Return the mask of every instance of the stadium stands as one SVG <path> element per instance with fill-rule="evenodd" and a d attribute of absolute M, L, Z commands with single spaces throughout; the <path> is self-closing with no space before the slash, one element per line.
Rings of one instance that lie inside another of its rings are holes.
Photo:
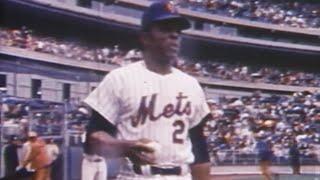
<path fill-rule="evenodd" d="M 222 97 L 218 100 L 214 101 L 212 100 L 208 101 L 215 120 L 208 123 L 207 130 L 208 141 L 214 163 L 219 164 L 231 164 L 236 162 L 240 164 L 253 163 L 257 160 L 256 156 L 255 145 L 258 138 L 269 141 L 273 144 L 274 160 L 276 164 L 288 163 L 288 150 L 290 143 L 293 139 L 297 140 L 305 164 L 314 164 L 320 162 L 320 110 L 319 106 L 320 96 L 318 93 L 314 94 L 310 92 L 306 92 L 296 93 L 292 96 L 281 96 L 271 95 L 267 97 L 262 97 L 258 92 L 248 96 L 229 98 Z"/>
<path fill-rule="evenodd" d="M 209 85 L 208 79 L 240 90 L 238 82 L 246 84 L 254 89 L 263 83 L 269 83 L 268 88 L 281 89 L 287 88 L 289 94 L 292 90 L 290 86 L 311 90 L 297 93 L 291 96 L 273 95 L 267 96 L 258 92 L 248 96 L 224 97 L 208 100 L 212 113 L 217 120 L 207 124 L 206 131 L 213 165 L 248 165 L 257 164 L 257 153 L 254 147 L 258 138 L 273 142 L 274 159 L 273 164 L 278 165 L 288 165 L 289 161 L 288 156 L 289 141 L 294 138 L 298 141 L 300 151 L 302 152 L 301 161 L 303 165 L 314 164 L 320 165 L 320 95 L 307 87 L 320 87 L 320 73 L 303 71 L 302 68 L 292 69 L 259 65 L 251 66 L 235 59 L 236 63 L 228 63 L 221 59 L 192 59 L 185 57 L 176 63 L 178 68 L 202 80 Z M 6 129 L 1 129 L 4 135 L 25 132 L 31 122 L 31 127 L 41 135 L 50 137 L 58 135 L 71 147 L 66 147 L 64 157 L 71 164 L 64 171 L 71 174 L 65 179 L 80 179 L 79 170 L 81 155 L 81 143 L 88 118 L 88 112 L 78 99 L 71 99 L 62 104 L 14 97 L 7 98 L 3 95 L 1 99 L 3 124 Z M 126 49 L 120 44 L 108 45 L 104 46 L 83 42 L 82 38 L 58 37 L 39 32 L 35 29 L 30 29 L 25 26 L 18 28 L 0 27 L 0 47 L 10 47 L 9 50 L 18 49 L 9 53 L 21 61 L 28 59 L 39 59 L 39 64 L 49 62 L 51 57 L 63 61 L 61 65 L 69 64 L 68 68 L 72 69 L 74 64 L 68 62 L 73 61 L 84 67 L 87 63 L 94 64 L 94 68 L 88 69 L 94 71 L 107 72 L 97 68 L 106 65 L 112 69 L 141 59 L 141 53 L 139 49 Z M 289 31 L 310 34 L 315 37 L 320 24 L 318 7 L 313 11 L 309 3 L 297 3 L 297 8 L 292 12 L 286 11 L 287 5 L 294 4 L 287 1 L 243 0 L 180 0 L 182 8 L 205 14 L 212 14 L 222 17 L 229 17 L 235 21 L 239 19 L 246 20 L 252 24 L 253 30 L 261 24 L 268 29 L 271 33 L 279 31 L 267 28 L 279 26 L 280 31 L 290 25 Z M 216 36 L 228 41 L 239 38 L 235 36 L 227 38 L 219 34 Z M 77 11 L 66 5 L 67 13 Z M 59 2 L 67 2 L 67 0 L 45 0 L 50 3 L 54 1 Z M 76 153 L 67 149 L 75 147 L 79 151 Z M 61 136 L 61 130 L 66 130 L 66 137 Z M 129 21 L 121 22 L 137 24 L 128 17 Z M 270 46 L 262 40 L 263 48 Z M 98 18 L 104 18 L 102 14 L 96 12 Z M 286 45 L 296 46 L 291 40 Z M 212 7 L 218 5 L 219 9 L 213 11 Z M 268 42 L 272 44 L 278 43 L 273 39 Z M 80 12 L 85 16 L 88 11 L 84 10 Z M 230 34 L 236 34 L 230 27 Z M 48 74 L 57 72 L 52 69 Z M 199 30 L 199 34 L 208 33 Z M 247 42 L 248 38 L 238 42 Z M 55 88 L 49 87 L 43 87 L 51 90 Z M 71 86 L 75 88 L 81 88 L 81 86 Z M 260 40 L 252 38 L 254 42 Z M 251 167 L 247 171 L 251 174 Z M 47 57 L 48 61 L 41 60 Z M 36 2 L 40 0 L 28 0 Z M 248 8 L 248 4 L 254 6 Z M 12 80 L 9 75 L 8 81 Z M 282 46 L 271 46 L 278 48 Z M 29 52 L 24 54 L 18 52 Z M 243 3 L 246 7 L 241 7 Z M 38 55 L 43 55 L 40 59 Z"/>
<path fill-rule="evenodd" d="M 320 27 L 319 9 L 320 5 L 316 3 L 312 3 L 305 1 L 296 1 L 282 0 L 280 1 L 250 0 L 251 1 L 243 0 L 181 0 L 177 3 L 181 6 L 179 7 L 187 8 L 192 10 L 225 16 L 236 18 L 246 19 L 251 21 L 255 21 L 276 24 L 282 26 L 287 26 L 303 28 L 314 29 Z"/>
<path fill-rule="evenodd" d="M 288 164 L 288 150 L 290 142 L 294 137 L 297 141 L 302 154 L 302 159 L 304 164 L 320 164 L 320 94 L 305 91 L 289 96 L 272 95 L 268 96 L 263 96 L 258 92 L 254 93 L 250 96 L 234 97 L 233 98 L 221 97 L 218 100 L 208 99 L 212 114 L 215 120 L 208 123 L 206 127 L 205 134 L 208 138 L 208 142 L 213 164 L 217 165 L 228 164 L 257 164 L 255 145 L 258 137 L 272 142 L 273 146 L 275 164 Z M 72 133 L 73 138 L 70 143 L 76 145 L 81 144 L 81 136 L 84 132 L 86 124 L 88 120 L 88 110 L 76 99 L 66 102 L 64 106 L 37 100 L 16 98 L 3 96 L 2 99 L 4 125 L 15 124 L 21 129 L 18 133 L 22 137 L 27 128 L 28 124 L 31 123 L 33 129 L 43 136 L 57 136 L 62 131 L 65 120 L 67 123 L 67 130 Z M 13 134 L 18 132 L 8 132 L 7 137 Z"/>
<path fill-rule="evenodd" d="M 96 62 L 97 63 L 105 63 L 120 66 L 136 61 L 141 60 L 141 53 L 139 49 L 124 50 L 118 45 L 114 45 L 114 47 L 100 47 L 92 45 L 90 46 L 80 41 L 67 41 L 57 38 L 40 35 L 24 26 L 20 29 L 13 29 L 2 27 L 0 29 L 0 36 L 2 40 L 0 43 L 1 46 L 8 46 L 26 49 L 33 51 L 55 55 L 55 56 L 67 58 L 71 60 Z M 239 63 L 235 64 L 226 63 L 222 62 L 218 62 L 214 59 L 209 59 L 203 60 L 199 59 L 195 60 L 191 60 L 187 57 L 177 62 L 177 67 L 195 76 L 209 77 L 215 79 L 231 80 L 235 81 L 252 82 L 254 83 L 259 82 L 274 84 L 311 87 L 318 87 L 320 84 L 320 75 L 317 73 L 304 72 L 300 70 L 295 70 L 289 69 L 285 70 L 272 67 L 254 67 Z"/>
<path fill-rule="evenodd" d="M 82 104 L 76 99 L 71 99 L 65 103 L 61 103 L 45 101 L 37 99 L 19 98 L 20 97 L 9 96 L 5 94 L 1 94 L 0 98 L 2 107 L 1 115 L 1 120 L 3 123 L 2 128 L 6 129 L 8 127 L 16 127 L 16 129 L 12 128 L 8 130 L 4 130 L 4 138 L 7 138 L 11 135 L 17 135 L 21 138 L 25 137 L 29 129 L 30 128 L 35 131 L 40 135 L 44 137 L 61 137 L 65 124 L 64 125 L 66 119 L 67 123 L 67 129 L 78 134 L 82 134 L 84 132 L 86 123 L 88 119 L 85 117 L 89 114 L 84 108 Z"/>
<path fill-rule="evenodd" d="M 319 94 L 305 91 L 291 96 L 277 96 L 263 97 L 259 94 L 233 98 L 221 97 L 217 102 L 209 101 L 213 115 L 219 120 L 208 123 L 206 135 L 210 138 L 208 142 L 215 162 L 220 163 L 234 163 L 233 159 L 227 158 L 237 156 L 237 163 L 254 163 L 255 157 L 254 145 L 257 137 L 267 139 L 273 142 L 275 155 L 282 162 L 287 162 L 288 141 L 294 136 L 298 141 L 304 157 L 309 160 L 305 163 L 319 163 L 320 157 L 319 151 L 320 141 Z M 111 64 L 121 66 L 141 59 L 141 52 L 137 49 L 123 49 L 118 45 L 107 47 L 92 45 L 79 41 L 71 41 L 41 34 L 24 26 L 20 29 L 14 29 L 6 27 L 0 27 L 1 46 L 9 46 L 66 58 L 76 61 L 86 61 Z M 304 72 L 300 70 L 286 70 L 268 67 L 253 67 L 243 64 L 230 64 L 222 62 L 215 62 L 215 59 L 195 60 L 184 58 L 177 62 L 177 67 L 186 72 L 199 77 L 208 77 L 215 79 L 229 80 L 247 82 L 261 82 L 275 84 L 318 87 L 320 83 L 319 74 Z M 62 114 L 55 115 L 43 113 L 35 113 L 35 129 L 43 135 L 55 135 L 62 127 Z M 87 120 L 85 108 L 79 104 L 68 103 L 68 129 L 82 135 Z M 13 102 L 7 101 L 2 103 L 9 107 L 5 114 L 7 123 L 19 124 L 31 121 L 26 116 L 28 109 L 24 102 Z M 231 6 L 240 6 L 243 1 L 225 1 L 225 9 L 221 9 L 218 14 L 240 18 L 246 11 L 240 10 L 234 16 L 232 11 L 238 11 Z M 261 13 L 259 20 L 263 19 L 261 22 L 276 23 L 266 18 L 276 16 L 277 14 L 267 15 L 267 10 L 264 1 L 256 1 L 257 11 Z M 286 21 L 280 22 L 294 27 L 307 28 L 317 27 L 319 24 L 308 24 L 310 19 L 303 21 Z M 202 1 L 181 1 L 180 6 L 203 12 Z M 209 1 L 213 3 L 221 3 L 224 1 Z M 308 7 L 307 2 L 300 7 Z M 310 16 L 312 21 L 317 18 Z M 235 156 L 230 156 L 230 152 Z"/>

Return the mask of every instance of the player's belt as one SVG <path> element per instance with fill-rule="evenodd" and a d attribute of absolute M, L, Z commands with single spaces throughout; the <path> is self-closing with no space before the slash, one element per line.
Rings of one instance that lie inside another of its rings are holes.
<path fill-rule="evenodd" d="M 174 167 L 166 168 L 162 168 L 154 166 L 149 166 L 150 174 L 153 175 L 181 175 L 182 173 L 182 168 L 178 166 Z M 143 166 L 138 165 L 134 164 L 133 167 L 133 171 L 137 174 L 144 174 Z"/>
<path fill-rule="evenodd" d="M 93 162 L 102 162 L 103 160 L 103 158 L 99 157 L 96 155 L 84 155 L 84 156 L 88 161 Z"/>

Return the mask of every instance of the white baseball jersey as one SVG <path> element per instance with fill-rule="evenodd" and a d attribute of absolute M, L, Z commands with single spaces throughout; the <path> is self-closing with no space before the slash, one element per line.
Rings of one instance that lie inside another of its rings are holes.
<path fill-rule="evenodd" d="M 203 91 L 196 79 L 173 67 L 171 73 L 164 75 L 158 74 L 147 69 L 143 60 L 111 71 L 99 85 L 85 100 L 86 103 L 117 127 L 118 131 L 118 138 L 126 140 L 137 140 L 141 138 L 147 138 L 159 142 L 162 147 L 161 153 L 157 159 L 157 163 L 161 166 L 167 166 L 187 164 L 192 163 L 194 159 L 191 148 L 191 142 L 188 136 L 188 130 L 198 124 L 209 112 Z"/>

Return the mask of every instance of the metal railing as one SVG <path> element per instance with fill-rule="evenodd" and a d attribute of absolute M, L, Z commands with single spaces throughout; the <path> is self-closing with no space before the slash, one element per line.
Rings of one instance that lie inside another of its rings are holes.
<path fill-rule="evenodd" d="M 211 152 L 210 153 L 211 162 L 213 166 L 228 165 L 258 165 L 259 161 L 258 153 L 257 151 L 249 152 L 243 153 L 245 152 L 230 150 L 225 150 L 221 151 Z M 320 165 L 320 161 L 319 157 L 315 156 L 306 156 L 302 154 L 300 157 L 300 161 L 302 165 Z M 290 159 L 288 155 L 280 156 L 273 155 L 271 160 L 273 165 L 289 165 L 290 163 Z"/>

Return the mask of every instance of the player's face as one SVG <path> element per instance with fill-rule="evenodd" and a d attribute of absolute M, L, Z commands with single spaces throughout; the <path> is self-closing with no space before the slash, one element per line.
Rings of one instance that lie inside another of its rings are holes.
<path fill-rule="evenodd" d="M 180 36 L 180 31 L 175 25 L 170 22 L 164 22 L 162 23 L 158 23 L 152 26 L 149 33 L 148 34 L 146 39 L 145 37 L 145 45 L 149 50 L 151 52 L 155 55 L 156 55 L 162 59 L 163 63 L 167 63 L 171 61 L 176 60 L 179 50 L 180 46 L 180 41 L 179 34 Z"/>

